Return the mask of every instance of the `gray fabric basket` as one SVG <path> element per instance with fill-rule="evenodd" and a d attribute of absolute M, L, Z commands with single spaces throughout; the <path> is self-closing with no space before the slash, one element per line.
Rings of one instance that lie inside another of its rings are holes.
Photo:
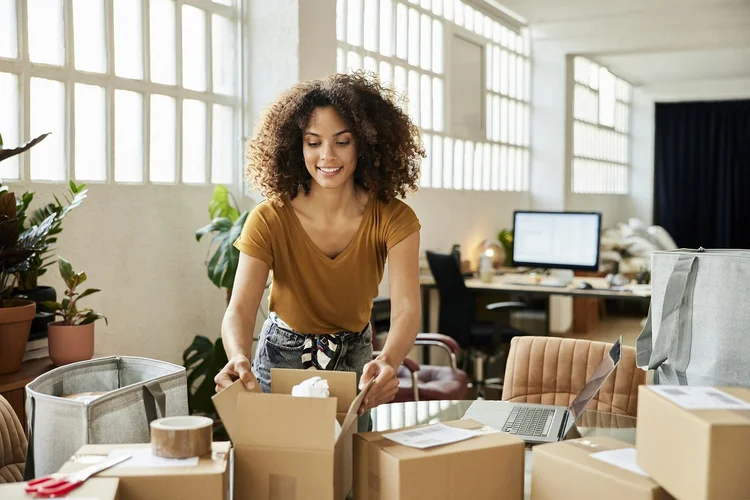
<path fill-rule="evenodd" d="M 162 361 L 136 357 L 106 357 L 63 366 L 40 376 L 26 386 L 29 444 L 25 478 L 29 479 L 56 472 L 83 444 L 121 444 L 150 442 L 150 422 L 157 418 L 188 415 L 187 384 L 185 368 Z M 83 402 L 62 398 L 58 396 L 85 392 L 108 392 L 93 401 Z"/>
<path fill-rule="evenodd" d="M 652 298 L 647 322 L 637 341 L 637 363 L 640 368 L 655 370 L 654 383 L 674 385 L 735 386 L 750 387 L 750 271 L 750 250 L 687 250 L 667 251 L 652 254 Z"/>

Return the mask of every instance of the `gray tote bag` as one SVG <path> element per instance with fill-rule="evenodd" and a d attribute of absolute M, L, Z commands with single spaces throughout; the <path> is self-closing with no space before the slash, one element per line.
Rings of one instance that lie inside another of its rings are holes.
<path fill-rule="evenodd" d="M 62 366 L 38 377 L 26 386 L 29 441 L 25 480 L 56 472 L 83 444 L 122 444 L 150 442 L 150 422 L 157 418 L 188 415 L 187 384 L 185 368 L 162 361 L 136 357 L 107 357 Z M 88 392 L 107 392 L 92 401 L 77 401 L 59 396 Z"/>
<path fill-rule="evenodd" d="M 655 252 L 652 256 L 652 298 L 647 322 L 637 341 L 637 363 L 640 368 L 655 370 L 654 383 L 670 385 L 735 386 L 750 387 L 750 250 L 682 250 Z"/>

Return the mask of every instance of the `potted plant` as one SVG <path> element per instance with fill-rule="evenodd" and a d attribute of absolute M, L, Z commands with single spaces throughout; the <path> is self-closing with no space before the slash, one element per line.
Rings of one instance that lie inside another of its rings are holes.
<path fill-rule="evenodd" d="M 50 216 L 23 230 L 17 218 L 17 202 L 15 194 L 9 191 L 7 186 L 0 186 L 0 374 L 13 373 L 20 369 L 31 326 L 36 310 L 36 305 L 33 301 L 12 297 L 12 293 L 18 280 L 19 273 L 28 269 L 30 259 L 40 251 L 40 243 L 48 235 L 53 223 L 54 216 Z M 3 149 L 2 137 L 0 137 L 0 162 L 29 149 L 43 140 L 49 134 L 45 134 L 24 145 L 11 149 Z"/>
<path fill-rule="evenodd" d="M 92 359 L 94 351 L 94 322 L 99 319 L 104 319 L 108 325 L 107 318 L 89 308 L 78 309 L 78 300 L 101 291 L 97 289 L 87 289 L 82 292 L 78 292 L 78 287 L 88 279 L 84 272 L 78 273 L 74 271 L 70 263 L 62 257 L 58 257 L 60 273 L 67 287 L 62 302 L 42 302 L 44 306 L 53 311 L 56 316 L 60 316 L 63 320 L 48 324 L 49 351 L 51 359 L 56 366 Z"/>

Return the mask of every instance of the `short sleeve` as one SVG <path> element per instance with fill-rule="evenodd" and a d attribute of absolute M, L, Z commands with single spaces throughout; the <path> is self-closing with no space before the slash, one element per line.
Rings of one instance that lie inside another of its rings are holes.
<path fill-rule="evenodd" d="M 271 234 L 268 223 L 265 203 L 261 203 L 254 208 L 248 216 L 240 235 L 234 243 L 235 248 L 248 255 L 256 258 L 264 262 L 271 268 L 273 267 L 273 255 L 271 239 Z"/>
<path fill-rule="evenodd" d="M 386 212 L 387 214 L 385 232 L 385 242 L 387 251 L 389 251 L 408 236 L 420 230 L 421 226 L 419 221 L 412 208 L 405 203 L 396 199 L 389 201 L 389 206 Z"/>

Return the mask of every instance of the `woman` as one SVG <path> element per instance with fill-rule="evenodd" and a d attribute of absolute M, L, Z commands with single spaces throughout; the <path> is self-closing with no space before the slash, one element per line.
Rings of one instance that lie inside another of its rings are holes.
<path fill-rule="evenodd" d="M 248 174 L 266 199 L 251 212 L 235 245 L 241 252 L 232 296 L 222 323 L 222 338 L 230 361 L 216 377 L 217 392 L 238 378 L 251 388 L 250 357 L 255 320 L 268 275 L 272 271 L 269 317 L 263 326 L 252 369 L 264 393 L 270 390 L 270 368 L 318 369 L 356 372 L 360 389 L 374 378 L 359 414 L 394 399 L 398 386 L 396 371 L 413 346 L 419 323 L 419 222 L 412 209 L 396 198 L 417 189 L 419 166 L 424 153 L 417 129 L 397 103 L 394 92 L 367 76 L 337 74 L 325 79 L 296 84 L 269 108 L 248 148 Z M 372 360 L 372 333 L 369 322 L 372 305 L 388 258 L 392 324 L 382 354 Z"/>

